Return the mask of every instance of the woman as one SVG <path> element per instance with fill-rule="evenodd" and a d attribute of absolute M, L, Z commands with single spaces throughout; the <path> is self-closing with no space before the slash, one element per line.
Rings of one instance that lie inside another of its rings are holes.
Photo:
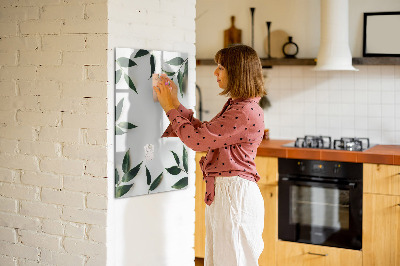
<path fill-rule="evenodd" d="M 230 97 L 221 111 L 210 122 L 203 122 L 193 117 L 193 111 L 187 109 L 179 103 L 177 96 L 177 86 L 163 74 L 154 90 L 171 123 L 161 137 L 171 137 L 178 136 L 186 146 L 196 151 L 208 151 L 206 156 L 201 158 L 200 165 L 206 185 L 205 203 L 207 204 L 205 216 L 206 222 L 206 238 L 205 265 L 226 266 L 235 266 L 258 265 L 258 259 L 263 249 L 262 233 L 264 225 L 264 204 L 262 196 L 256 183 L 260 178 L 254 162 L 257 150 L 263 138 L 264 128 L 264 117 L 262 108 L 258 104 L 260 98 L 266 94 L 263 84 L 262 68 L 259 58 L 253 49 L 244 45 L 235 45 L 218 51 L 215 56 L 215 61 L 218 65 L 214 73 L 220 88 L 224 90 L 219 95 L 226 95 Z"/>

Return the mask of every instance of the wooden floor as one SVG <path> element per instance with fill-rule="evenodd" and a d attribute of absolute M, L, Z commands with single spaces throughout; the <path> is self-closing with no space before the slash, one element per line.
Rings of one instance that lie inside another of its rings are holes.
<path fill-rule="evenodd" d="M 196 256 L 195 261 L 195 266 L 203 266 L 204 264 L 204 259 L 202 258 L 197 258 Z"/>

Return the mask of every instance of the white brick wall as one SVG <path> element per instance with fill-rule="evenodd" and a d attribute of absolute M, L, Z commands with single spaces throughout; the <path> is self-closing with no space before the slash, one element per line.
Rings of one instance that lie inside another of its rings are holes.
<path fill-rule="evenodd" d="M 106 142 L 107 88 L 107 0 L 82 0 L 78 1 L 54 0 L 1 0 L 0 5 L 0 220 L 0 265 L 106 265 L 105 243 L 107 203 L 107 183 L 105 167 L 107 160 Z"/>

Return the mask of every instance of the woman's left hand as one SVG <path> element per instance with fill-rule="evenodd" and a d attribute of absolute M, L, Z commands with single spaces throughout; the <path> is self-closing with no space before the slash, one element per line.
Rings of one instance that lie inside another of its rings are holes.
<path fill-rule="evenodd" d="M 175 109 L 172 98 L 170 88 L 170 84 L 167 82 L 162 81 L 164 82 L 159 81 L 157 85 L 158 86 L 153 86 L 153 89 L 156 93 L 161 106 L 164 110 L 166 114 L 170 109 Z"/>

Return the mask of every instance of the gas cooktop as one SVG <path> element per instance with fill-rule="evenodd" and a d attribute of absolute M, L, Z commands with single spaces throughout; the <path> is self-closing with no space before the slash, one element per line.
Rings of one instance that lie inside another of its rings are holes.
<path fill-rule="evenodd" d="M 370 148 L 375 145 L 370 145 L 369 138 L 343 137 L 339 139 L 332 141 L 330 136 L 317 136 L 307 135 L 304 137 L 298 137 L 295 142 L 289 143 L 282 146 L 288 147 L 305 148 L 330 149 L 338 150 L 355 151 L 362 151 L 366 150 Z"/>

